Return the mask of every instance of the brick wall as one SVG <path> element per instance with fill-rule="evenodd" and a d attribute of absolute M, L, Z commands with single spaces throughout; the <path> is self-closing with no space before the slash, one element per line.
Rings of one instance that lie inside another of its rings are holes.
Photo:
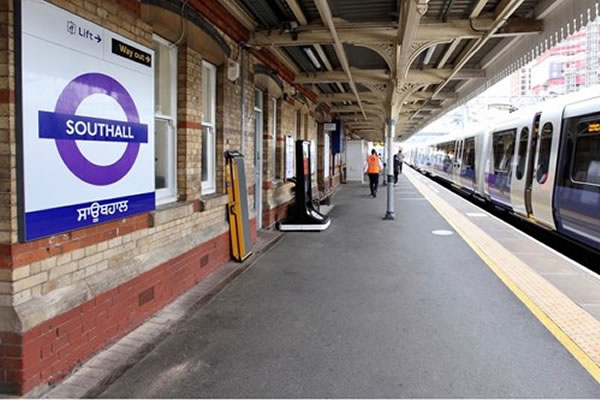
<path fill-rule="evenodd" d="M 199 199 L 201 192 L 202 116 L 202 57 L 199 53 L 184 43 L 178 49 L 178 102 L 177 107 L 178 111 L 177 130 L 177 179 L 178 199 L 182 201 Z"/>
<path fill-rule="evenodd" d="M 0 332 L 0 391 L 7 393 L 26 393 L 40 384 L 57 382 L 64 378 L 74 366 L 90 357 L 92 354 L 136 327 L 174 298 L 193 286 L 208 274 L 229 260 L 229 234 L 225 233 L 156 267 L 69 310 L 45 321 L 21 335 L 10 332 Z"/>

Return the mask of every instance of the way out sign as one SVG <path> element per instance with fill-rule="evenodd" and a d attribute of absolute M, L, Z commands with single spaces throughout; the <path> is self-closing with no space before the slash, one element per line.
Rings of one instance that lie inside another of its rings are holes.
<path fill-rule="evenodd" d="M 19 170 L 22 205 L 20 211 L 20 240 L 31 240 L 153 210 L 155 205 L 154 183 L 154 92 L 153 51 L 66 11 L 40 0 L 22 0 L 21 5 L 21 57 L 20 62 L 22 126 L 20 134 L 22 155 Z"/>

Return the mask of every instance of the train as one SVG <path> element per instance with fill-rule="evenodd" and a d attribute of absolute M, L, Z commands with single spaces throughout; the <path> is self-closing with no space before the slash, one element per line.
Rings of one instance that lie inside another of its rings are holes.
<path fill-rule="evenodd" d="M 524 219 L 596 250 L 600 251 L 600 92 L 597 87 L 559 97 L 543 103 L 516 111 L 503 119 L 484 128 L 450 134 L 425 143 L 406 147 L 405 162 L 422 173 L 446 180 L 469 195 L 476 196 Z"/>

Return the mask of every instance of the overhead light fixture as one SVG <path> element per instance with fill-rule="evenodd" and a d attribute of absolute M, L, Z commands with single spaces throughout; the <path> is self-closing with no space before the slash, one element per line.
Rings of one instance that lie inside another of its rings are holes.
<path fill-rule="evenodd" d="M 434 46 L 429 47 L 426 53 L 424 58 L 423 63 L 425 65 L 429 64 L 436 48 L 436 45 L 432 45 Z"/>
<path fill-rule="evenodd" d="M 310 47 L 304 47 L 303 49 L 305 53 L 311 61 L 316 69 L 321 69 L 321 64 L 320 62 Z"/>

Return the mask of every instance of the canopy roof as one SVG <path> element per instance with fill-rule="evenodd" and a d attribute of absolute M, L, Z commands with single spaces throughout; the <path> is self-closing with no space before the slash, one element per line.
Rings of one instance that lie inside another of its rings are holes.
<path fill-rule="evenodd" d="M 382 140 L 387 119 L 396 121 L 396 135 L 404 140 L 454 106 L 472 97 L 513 69 L 537 46 L 570 21 L 573 30 L 573 15 L 582 15 L 577 19 L 580 26 L 597 15 L 597 0 L 268 0 L 221 0 L 222 4 L 237 15 L 243 14 L 248 28 L 253 32 L 250 44 L 271 49 L 295 71 L 297 83 L 309 86 L 319 94 L 318 101 L 327 103 L 332 111 L 342 118 L 354 134 L 369 140 Z"/>

